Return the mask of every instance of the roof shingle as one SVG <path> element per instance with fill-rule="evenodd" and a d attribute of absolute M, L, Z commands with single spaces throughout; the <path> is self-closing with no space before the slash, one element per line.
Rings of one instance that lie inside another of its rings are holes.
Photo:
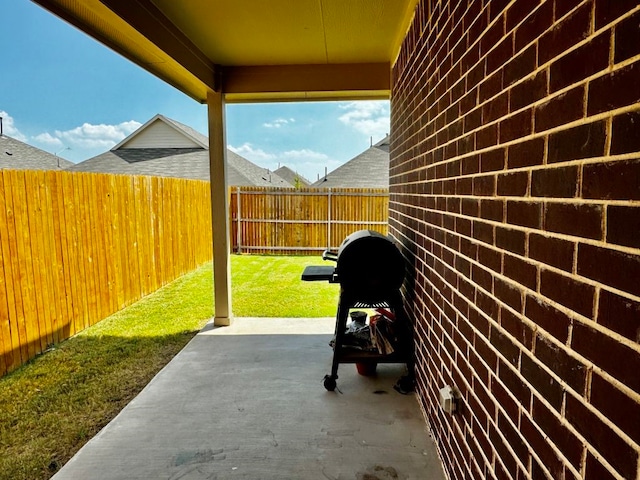
<path fill-rule="evenodd" d="M 389 188 L 389 135 L 382 140 L 312 184 L 311 187 L 326 188 Z"/>
<path fill-rule="evenodd" d="M 0 137 L 0 169 L 17 169 L 40 170 L 61 170 L 69 166 L 73 165 L 73 163 L 56 155 L 44 151 L 3 134 Z"/>

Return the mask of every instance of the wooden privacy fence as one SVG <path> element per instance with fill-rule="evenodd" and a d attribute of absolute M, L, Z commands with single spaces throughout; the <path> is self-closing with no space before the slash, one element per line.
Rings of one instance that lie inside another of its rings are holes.
<path fill-rule="evenodd" d="M 55 344 L 96 323 L 212 258 L 210 186 L 209 182 L 171 178 L 43 171 L 0 171 L 0 375 L 12 370 Z M 379 189 L 274 189 L 235 187 L 230 190 L 233 251 L 256 253 L 318 254 L 327 247 L 336 248 L 349 233 L 366 227 L 387 233 L 388 190 Z"/>
<path fill-rule="evenodd" d="M 348 234 L 361 229 L 372 229 L 387 235 L 389 194 L 387 189 L 356 189 L 352 188 L 330 189 L 290 189 L 254 187 L 232 187 L 230 204 L 231 234 L 234 252 L 275 254 L 279 253 L 298 254 L 318 254 L 328 248 L 337 248 Z"/>
<path fill-rule="evenodd" d="M 0 374 L 6 373 L 58 342 L 95 323 L 212 258 L 210 187 L 208 182 L 169 178 L 42 171 L 17 171 L 1 170 L 0 178 Z"/>

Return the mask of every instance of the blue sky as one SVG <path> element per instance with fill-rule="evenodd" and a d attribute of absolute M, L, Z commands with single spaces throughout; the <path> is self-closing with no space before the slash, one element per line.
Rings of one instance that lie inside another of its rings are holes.
<path fill-rule="evenodd" d="M 2 35 L 0 50 L 0 114 L 3 118 L 4 133 L 17 139 L 77 163 L 108 150 L 141 125 L 159 113 L 190 126 L 203 133 L 207 133 L 207 108 L 123 58 L 28 0 L 0 0 L 0 31 Z M 389 102 L 307 102 L 227 105 L 227 145 L 233 150 L 263 167 L 277 169 L 279 164 L 286 165 L 313 181 L 327 168 L 331 171 L 368 148 L 371 140 L 375 143 L 389 133 Z"/>

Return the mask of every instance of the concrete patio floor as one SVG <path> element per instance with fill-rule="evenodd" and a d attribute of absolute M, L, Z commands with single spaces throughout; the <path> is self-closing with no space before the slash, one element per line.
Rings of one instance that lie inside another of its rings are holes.
<path fill-rule="evenodd" d="M 400 395 L 392 387 L 405 370 L 404 365 L 379 365 L 377 377 L 358 376 L 354 364 L 339 365 L 338 393 L 324 390 L 322 379 L 330 370 L 332 352 L 328 344 L 334 329 L 334 319 L 270 319 L 237 318 L 231 327 L 215 328 L 208 324 L 150 383 L 130 404 L 55 475 L 54 480 L 79 479 L 124 479 L 215 480 L 238 479 L 265 480 L 325 479 L 334 480 L 444 480 L 440 462 L 414 395 Z"/>

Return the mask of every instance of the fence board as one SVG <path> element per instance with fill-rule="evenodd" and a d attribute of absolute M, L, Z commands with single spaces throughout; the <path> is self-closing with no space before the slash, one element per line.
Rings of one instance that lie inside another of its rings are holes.
<path fill-rule="evenodd" d="M 160 242 L 156 239 L 161 237 L 161 233 L 160 216 L 161 216 L 159 195 L 159 178 L 155 177 L 151 179 L 151 207 L 153 212 L 153 226 L 151 231 L 153 240 L 153 266 L 155 275 L 153 285 L 156 290 L 162 283 L 162 272 L 161 249 Z"/>
<path fill-rule="evenodd" d="M 49 252 L 44 248 L 43 221 L 40 193 L 43 180 L 43 172 L 36 170 L 33 182 L 25 182 L 25 191 L 27 198 L 27 217 L 29 228 L 30 250 L 32 257 L 31 266 L 33 270 L 35 304 L 38 315 L 38 323 L 40 334 L 40 351 L 44 351 L 47 347 L 53 343 L 52 336 L 52 320 L 49 309 L 50 301 L 49 297 L 51 292 L 47 287 L 47 268 L 50 263 Z"/>
<path fill-rule="evenodd" d="M 93 241 L 94 241 L 92 224 L 94 218 L 88 201 L 91 175 L 83 175 L 79 177 L 78 193 L 81 204 L 79 205 L 81 218 L 85 220 L 81 222 L 80 229 L 82 252 L 82 258 L 85 270 L 87 303 L 83 327 L 85 328 L 93 324 L 92 320 L 97 317 L 97 307 L 96 270 L 93 264 Z"/>
<path fill-rule="evenodd" d="M 64 175 L 61 177 L 60 194 L 60 207 L 64 219 L 64 223 L 61 227 L 64 244 L 64 262 L 67 267 L 68 285 L 67 295 L 70 300 L 71 311 L 69 312 L 68 331 L 70 336 L 77 332 L 78 320 L 81 314 L 80 306 L 84 300 L 78 291 L 78 282 L 80 278 L 79 266 L 76 259 L 77 245 L 75 237 L 75 221 L 76 213 L 74 207 L 72 177 Z"/>
<path fill-rule="evenodd" d="M 13 199 L 13 212 L 15 233 L 13 237 L 14 243 L 14 254 L 17 261 L 14 264 L 14 274 L 17 273 L 17 286 L 22 296 L 22 319 L 23 327 L 20 331 L 22 341 L 26 342 L 27 357 L 31 358 L 40 352 L 40 336 L 34 290 L 33 268 L 31 263 L 30 238 L 28 223 L 24 172 L 16 171 L 11 177 L 11 192 Z M 9 240 L 13 239 L 10 233 Z"/>
<path fill-rule="evenodd" d="M 43 248 L 49 255 L 48 259 L 49 263 L 46 268 L 47 288 L 50 294 L 50 303 L 48 305 L 51 318 L 51 332 L 52 334 L 51 343 L 56 343 L 60 341 L 60 336 L 59 336 L 61 313 L 63 309 L 63 305 L 60 293 L 64 291 L 59 282 L 61 265 L 58 250 L 56 244 L 55 226 L 53 220 L 52 187 L 55 184 L 53 171 L 42 171 L 41 190 L 41 200 L 43 223 L 40 234 L 43 240 Z M 46 216 L 45 212 L 51 212 Z"/>
<path fill-rule="evenodd" d="M 98 178 L 94 175 L 88 176 L 89 184 L 89 193 L 87 197 L 91 217 L 92 255 L 95 282 L 96 314 L 95 318 L 100 319 L 104 318 L 108 313 L 106 306 L 106 299 L 102 292 L 105 288 L 106 268 L 103 261 L 104 256 L 100 253 L 104 251 L 103 236 L 104 227 L 102 221 L 100 204 L 101 200 Z M 92 320 L 92 324 L 96 322 Z"/>
<path fill-rule="evenodd" d="M 0 328 L 1 342 L 0 347 L 7 354 L 2 356 L 0 367 L 4 371 L 11 369 L 20 364 L 20 360 L 19 343 L 16 328 L 12 333 L 12 319 L 15 323 L 15 311 L 12 280 L 10 265 L 8 261 L 9 255 L 5 195 L 4 175 L 0 175 L 0 254 L 3 260 L 0 264 Z M 7 271 L 5 274 L 5 260 L 7 260 Z M 10 310 L 13 305 L 13 311 Z"/>
<path fill-rule="evenodd" d="M 40 227 L 38 231 L 41 251 L 46 253 L 45 264 L 42 272 L 45 284 L 45 297 L 44 306 L 47 311 L 48 322 L 47 327 L 48 334 L 47 343 L 51 345 L 58 341 L 57 336 L 58 321 L 57 314 L 59 308 L 57 296 L 57 292 L 54 285 L 54 281 L 56 273 L 56 261 L 55 244 L 52 239 L 51 216 L 42 214 L 45 212 L 51 211 L 49 187 L 47 185 L 47 179 L 46 170 L 37 172 L 39 192 L 39 217 Z"/>
<path fill-rule="evenodd" d="M 56 242 L 56 254 L 59 262 L 57 287 L 61 298 L 61 304 L 59 327 L 59 340 L 69 337 L 71 333 L 73 314 L 73 298 L 71 295 L 71 271 L 68 252 L 66 220 L 64 210 L 64 191 L 63 186 L 64 180 L 64 174 L 56 172 L 51 174 L 51 182 L 52 196 L 51 200 L 52 208 L 51 215 L 53 223 L 53 236 Z"/>
<path fill-rule="evenodd" d="M 94 195 L 89 195 L 88 199 L 91 205 L 92 217 L 94 224 L 93 234 L 94 238 L 95 257 L 94 257 L 96 276 L 96 286 L 97 290 L 96 294 L 98 311 L 97 314 L 98 318 L 104 318 L 109 313 L 108 287 L 106 257 L 101 253 L 105 251 L 105 244 L 104 239 L 105 235 L 104 214 L 102 206 L 104 202 L 104 190 L 102 182 L 103 177 L 91 176 L 91 190 Z"/>
<path fill-rule="evenodd" d="M 11 192 L 11 173 L 2 171 L 3 183 L 3 191 L 1 197 L 4 216 L 0 219 L 5 221 L 0 227 L 0 239 L 2 243 L 3 261 L 5 273 L 5 289 L 7 293 L 7 306 L 8 310 L 12 349 L 11 365 L 16 366 L 27 360 L 28 356 L 24 326 L 21 292 L 18 284 L 19 272 L 17 268 L 17 259 L 15 255 L 15 225 L 13 211 L 13 198 Z"/>
<path fill-rule="evenodd" d="M 123 308 L 129 304 L 129 299 L 132 298 L 132 292 L 129 271 L 129 249 L 127 213 L 128 207 L 128 178 L 119 174 L 116 178 L 117 189 L 115 195 L 116 201 L 116 221 L 118 225 L 118 234 L 120 259 L 120 276 L 118 280 L 122 287 L 123 293 L 123 300 L 119 308 Z"/>

